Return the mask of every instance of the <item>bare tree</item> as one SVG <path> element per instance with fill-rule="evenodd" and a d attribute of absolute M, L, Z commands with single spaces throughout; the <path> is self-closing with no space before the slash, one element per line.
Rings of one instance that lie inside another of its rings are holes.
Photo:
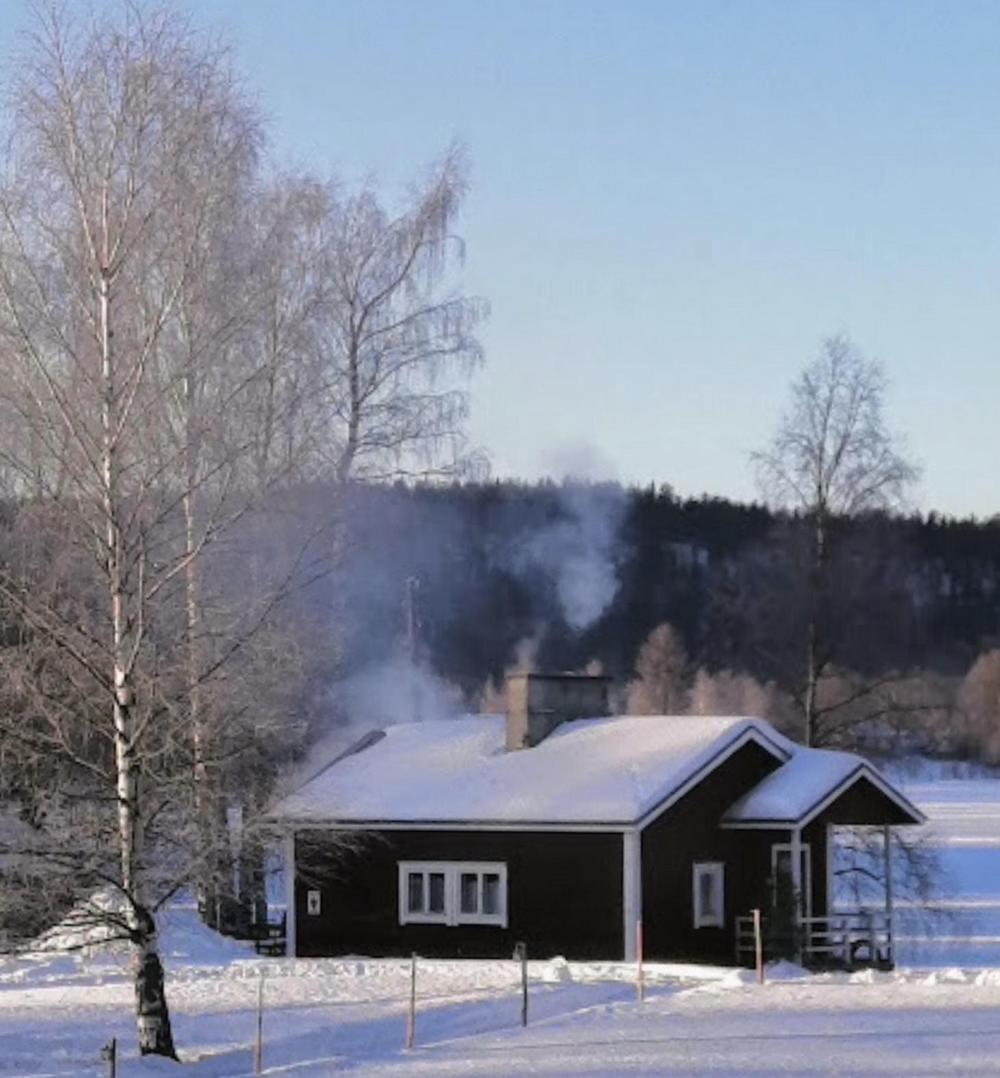
<path fill-rule="evenodd" d="M 801 700 L 804 742 L 816 743 L 819 685 L 836 659 L 834 641 L 824 633 L 824 610 L 837 582 L 831 575 L 832 545 L 853 520 L 866 513 L 898 507 L 918 474 L 886 427 L 883 412 L 885 377 L 880 364 L 866 359 L 845 335 L 825 340 L 819 357 L 792 383 L 791 402 L 770 445 L 752 456 L 761 490 L 770 501 L 799 515 L 808 525 L 808 552 L 805 582 L 807 614 L 802 685 L 796 695 Z"/>
<path fill-rule="evenodd" d="M 126 6 L 119 20 L 74 26 L 54 12 L 43 15 L 20 65 L 14 92 L 11 161 L 0 195 L 0 348 L 4 352 L 0 402 L 7 424 L 0 452 L 11 496 L 50 507 L 34 522 L 56 549 L 72 549 L 92 588 L 88 617 L 38 585 L 37 566 L 16 565 L 0 579 L 0 595 L 34 639 L 46 642 L 49 664 L 54 650 L 64 676 L 86 683 L 93 732 L 111 746 L 106 761 L 63 743 L 67 758 L 92 784 L 113 786 L 117 866 L 103 869 L 124 899 L 123 927 L 135 951 L 138 1034 L 142 1053 L 174 1055 L 154 913 L 176 885 L 160 888 L 151 843 L 158 810 L 147 776 L 178 757 L 176 729 L 188 740 L 191 727 L 168 724 L 172 695 L 191 687 L 183 678 L 163 677 L 156 644 L 169 639 L 166 611 L 176 610 L 176 593 L 215 536 L 221 518 L 213 514 L 196 524 L 185 507 L 211 491 L 214 503 L 237 473 L 231 446 L 214 455 L 203 451 L 210 431 L 206 338 L 215 352 L 225 328 L 187 317 L 213 283 L 203 257 L 214 222 L 226 210 L 231 176 L 250 169 L 259 137 L 256 119 L 236 85 L 224 55 L 169 12 Z"/>
<path fill-rule="evenodd" d="M 986 763 L 995 764 L 1000 761 L 1000 649 L 991 649 L 978 657 L 967 673 L 961 684 L 958 695 L 958 703 L 964 719 L 963 742 L 962 748 L 975 754 Z"/>
<path fill-rule="evenodd" d="M 689 679 L 688 656 L 682 640 L 676 630 L 669 623 L 663 623 L 652 630 L 639 649 L 635 666 L 636 677 L 629 683 L 627 690 L 627 709 L 630 714 L 675 715 L 684 713 Z"/>
<path fill-rule="evenodd" d="M 320 346 L 327 309 L 324 298 L 328 285 L 325 267 L 330 257 L 330 187 L 304 175 L 287 174 L 270 179 L 255 198 L 247 229 L 254 256 L 247 281 L 247 291 L 253 295 L 256 316 L 252 330 L 240 343 L 247 375 L 252 378 L 252 394 L 243 411 L 244 430 L 253 448 L 251 457 L 257 486 L 262 489 L 280 479 L 292 480 L 325 475 L 322 441 L 326 433 L 329 408 Z"/>
<path fill-rule="evenodd" d="M 780 728 L 787 727 L 788 701 L 773 683 L 762 684 L 749 674 L 722 670 L 713 674 L 703 668 L 699 668 L 695 675 L 687 700 L 687 709 L 689 714 L 711 716 L 730 716 L 739 715 L 765 718 Z"/>
<path fill-rule="evenodd" d="M 464 450 L 463 425 L 468 398 L 458 379 L 479 364 L 483 355 L 473 330 L 487 310 L 484 302 L 447 288 L 455 265 L 463 256 L 463 245 L 452 230 L 467 186 L 462 154 L 453 147 L 431 173 L 426 183 L 415 187 L 402 211 L 395 216 L 384 208 L 371 185 L 343 199 L 330 189 L 323 303 L 321 353 L 329 414 L 327 453 L 339 481 L 433 474 L 460 461 Z"/>

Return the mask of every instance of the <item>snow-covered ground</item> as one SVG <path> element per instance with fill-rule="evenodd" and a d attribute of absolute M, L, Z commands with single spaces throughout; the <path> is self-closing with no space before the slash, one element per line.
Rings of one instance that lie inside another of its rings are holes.
<path fill-rule="evenodd" d="M 251 1075 L 258 978 L 264 976 L 264 1074 L 314 1078 L 342 1072 L 368 1076 L 551 1076 L 797 1074 L 995 1075 L 1000 1051 L 1000 973 L 944 972 L 805 976 L 791 968 L 775 970 L 769 983 L 759 988 L 745 971 L 662 966 L 649 969 L 646 1001 L 639 1003 L 631 979 L 635 970 L 621 964 L 531 963 L 530 1022 L 521 1029 L 518 971 L 513 962 L 420 963 L 415 1050 L 404 1050 L 409 963 L 398 961 L 301 961 L 243 958 L 219 964 L 170 959 L 169 998 L 184 1066 L 135 1058 L 128 977 L 113 962 L 93 959 L 68 966 L 64 958 L 48 958 L 5 969 L 0 987 L 0 1075 L 95 1076 L 106 1073 L 99 1059 L 100 1046 L 114 1035 L 123 1047 L 119 1071 L 123 1078 L 181 1072 L 211 1078 Z"/>
<path fill-rule="evenodd" d="M 70 956 L 53 950 L 0 961 L 0 1076 L 96 1076 L 108 1073 L 98 1053 L 113 1036 L 121 1046 L 119 1074 L 126 1078 L 179 1072 L 211 1078 L 250 1076 L 260 978 L 265 1001 L 263 1074 L 309 1078 L 346 1072 L 373 1078 L 489 1076 L 742 1075 L 967 1075 L 1000 1073 L 1000 780 L 984 772 L 957 773 L 928 765 L 895 776 L 931 817 L 926 834 L 939 849 L 943 871 L 938 912 L 910 920 L 896 973 L 804 975 L 790 967 L 775 968 L 762 988 L 744 971 L 685 966 L 648 967 L 646 1001 L 637 1001 L 633 967 L 622 964 L 530 962 L 530 1023 L 520 1027 L 519 969 L 514 962 L 419 962 L 416 1048 L 404 1051 L 410 968 L 405 961 L 259 959 L 249 947 L 210 934 L 189 907 L 170 910 L 161 930 L 175 1034 L 185 1066 L 135 1058 L 131 984 L 124 957 L 97 947 Z M 55 942 L 82 942 L 77 930 L 69 925 Z"/>

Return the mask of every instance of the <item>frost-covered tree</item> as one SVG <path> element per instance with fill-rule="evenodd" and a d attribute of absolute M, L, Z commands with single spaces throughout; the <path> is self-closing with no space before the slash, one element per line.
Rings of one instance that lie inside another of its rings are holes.
<path fill-rule="evenodd" d="M 11 108 L 12 148 L 0 186 L 0 406 L 3 418 L 0 459 L 8 497 L 31 526 L 24 533 L 49 560 L 10 552 L 0 591 L 9 611 L 49 676 L 40 723 L 63 753 L 81 798 L 114 806 L 116 861 L 100 870 L 122 899 L 120 929 L 134 947 L 139 1045 L 143 1053 L 174 1055 L 156 934 L 155 911 L 168 892 L 152 849 L 162 802 L 151 778 L 170 759 L 181 762 L 198 725 L 191 727 L 192 686 L 160 652 L 178 607 L 178 596 L 229 514 L 225 498 L 236 476 L 239 447 L 227 441 L 218 417 L 239 406 L 239 387 L 222 372 L 235 304 L 223 304 L 222 257 L 231 258 L 232 214 L 252 174 L 260 135 L 258 121 L 221 51 L 171 12 L 126 5 L 115 18 L 76 23 L 54 10 L 41 15 L 15 75 Z M 82 722 L 72 729 L 69 685 L 76 685 Z M 41 584 L 47 574 L 63 581 L 73 594 Z M 62 576 L 52 570 L 59 559 L 75 571 Z"/>
<path fill-rule="evenodd" d="M 807 526 L 808 552 L 803 561 L 802 600 L 806 609 L 800 685 L 794 690 L 802 708 L 802 737 L 807 745 L 817 742 L 819 685 L 837 659 L 837 634 L 826 632 L 827 613 L 838 587 L 833 546 L 859 516 L 900 507 L 918 471 L 905 456 L 896 437 L 889 432 L 884 416 L 885 376 L 880 363 L 867 359 L 845 335 L 827 338 L 818 357 L 792 384 L 790 402 L 768 447 L 752 455 L 760 488 L 768 501 L 797 515 Z"/>
<path fill-rule="evenodd" d="M 320 350 L 325 393 L 319 400 L 328 410 L 324 449 L 339 480 L 388 478 L 434 474 L 468 460 L 463 431 L 468 402 L 462 378 L 480 363 L 483 351 L 473 331 L 486 312 L 484 301 L 466 296 L 454 286 L 454 271 L 465 249 L 453 229 L 467 188 L 466 165 L 458 148 L 452 148 L 421 183 L 416 184 L 399 213 L 390 211 L 371 184 L 350 195 L 328 190 Z"/>
<path fill-rule="evenodd" d="M 689 679 L 688 656 L 681 637 L 669 623 L 663 623 L 652 630 L 639 649 L 635 665 L 635 677 L 629 684 L 627 690 L 627 711 L 632 714 L 676 715 L 684 713 Z"/>

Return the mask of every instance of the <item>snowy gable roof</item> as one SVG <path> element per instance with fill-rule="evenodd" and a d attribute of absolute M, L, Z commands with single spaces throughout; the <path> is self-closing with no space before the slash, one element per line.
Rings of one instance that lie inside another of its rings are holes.
<path fill-rule="evenodd" d="M 565 723 L 534 748 L 505 752 L 505 721 L 500 715 L 439 720 L 388 727 L 384 736 L 361 751 L 341 758 L 281 801 L 268 815 L 275 820 L 342 824 L 421 823 L 465 825 L 630 825 L 677 795 L 747 741 L 757 741 L 781 763 L 790 757 L 790 744 L 762 720 L 739 718 L 643 716 L 577 720 Z"/>
<path fill-rule="evenodd" d="M 723 816 L 723 826 L 740 827 L 761 827 L 773 824 L 803 827 L 860 780 L 866 780 L 898 808 L 913 823 L 923 822 L 924 816 L 866 760 L 852 753 L 813 749 L 795 746 L 791 759 L 763 780 L 734 804 Z"/>

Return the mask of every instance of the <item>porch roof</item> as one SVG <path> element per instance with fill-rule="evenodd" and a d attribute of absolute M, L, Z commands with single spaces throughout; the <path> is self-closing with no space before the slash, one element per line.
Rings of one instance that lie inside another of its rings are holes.
<path fill-rule="evenodd" d="M 722 827 L 763 829 L 805 826 L 824 812 L 832 809 L 843 799 L 842 812 L 836 822 L 846 824 L 919 824 L 924 822 L 925 816 L 869 762 L 851 753 L 797 747 L 790 759 L 732 805 L 722 817 Z M 864 809 L 847 797 L 848 792 L 859 788 L 868 790 L 873 796 L 866 798 Z"/>

